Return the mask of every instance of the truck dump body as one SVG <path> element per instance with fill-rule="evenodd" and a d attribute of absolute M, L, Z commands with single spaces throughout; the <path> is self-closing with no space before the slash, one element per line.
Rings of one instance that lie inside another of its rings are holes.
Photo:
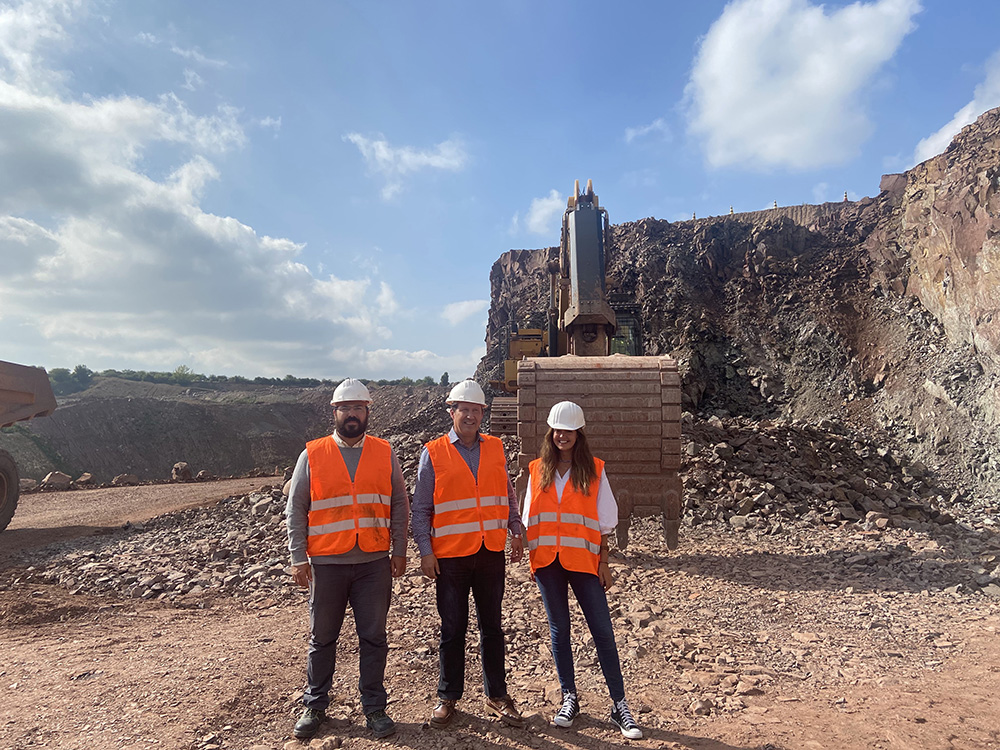
<path fill-rule="evenodd" d="M 46 372 L 43 368 L 32 367 L 0 361 L 0 427 L 6 427 L 16 422 L 50 414 L 56 407 L 56 401 Z"/>
<path fill-rule="evenodd" d="M 6 427 L 16 422 L 50 414 L 56 407 L 56 401 L 45 369 L 0 361 L 0 427 Z M 0 532 L 5 529 L 13 516 L 20 495 L 18 471 L 13 459 L 6 451 L 0 450 Z"/>
<path fill-rule="evenodd" d="M 564 356 L 552 358 L 529 358 L 518 363 L 518 432 L 521 442 L 517 494 L 523 498 L 528 479 L 528 463 L 537 457 L 547 429 L 546 417 L 552 405 L 565 400 L 574 401 L 583 408 L 587 422 L 584 430 L 594 455 L 605 460 L 608 478 L 619 505 L 618 544 L 622 548 L 626 547 L 631 516 L 661 515 L 668 548 L 675 549 L 678 543 L 682 489 L 679 475 L 681 444 L 681 384 L 676 361 L 668 358 L 615 355 L 604 357 Z"/>

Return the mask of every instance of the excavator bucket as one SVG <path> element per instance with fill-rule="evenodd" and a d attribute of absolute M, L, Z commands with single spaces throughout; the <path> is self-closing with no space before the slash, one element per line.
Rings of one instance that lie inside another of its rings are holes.
<path fill-rule="evenodd" d="M 528 358 L 518 363 L 517 417 L 521 449 L 518 459 L 519 472 L 516 489 L 519 497 L 523 497 L 528 479 L 528 463 L 538 456 L 542 441 L 547 431 L 546 416 L 553 405 L 564 400 L 574 401 L 583 408 L 587 421 L 584 431 L 594 455 L 605 460 L 609 481 L 619 506 L 619 521 L 616 534 L 619 548 L 626 549 L 632 516 L 661 515 L 668 550 L 678 546 L 682 490 L 679 474 L 681 446 L 681 384 L 676 360 L 659 357 L 635 357 L 615 354 L 605 357 L 583 357 L 568 355 L 552 358 Z"/>

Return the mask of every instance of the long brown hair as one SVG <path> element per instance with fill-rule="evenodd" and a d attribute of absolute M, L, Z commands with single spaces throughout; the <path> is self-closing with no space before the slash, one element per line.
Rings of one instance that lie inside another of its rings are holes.
<path fill-rule="evenodd" d="M 588 495 L 591 482 L 595 480 L 597 476 L 594 460 L 585 435 L 582 429 L 577 429 L 576 433 L 577 437 L 572 452 L 570 480 L 576 489 L 584 495 Z M 540 485 L 543 490 L 553 485 L 556 468 L 560 453 L 554 442 L 554 431 L 550 426 L 543 441 L 540 453 L 541 467 Z"/>

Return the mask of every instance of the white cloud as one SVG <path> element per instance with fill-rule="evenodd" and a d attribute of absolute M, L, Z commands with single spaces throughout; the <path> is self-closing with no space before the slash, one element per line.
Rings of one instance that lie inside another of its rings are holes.
<path fill-rule="evenodd" d="M 184 75 L 185 83 L 181 85 L 185 90 L 194 91 L 203 87 L 204 85 L 204 81 L 198 73 L 191 69 L 184 69 Z"/>
<path fill-rule="evenodd" d="M 565 208 L 566 200 L 557 190 L 552 189 L 546 197 L 533 199 L 528 210 L 525 220 L 525 224 L 528 230 L 537 234 L 558 236 L 559 230 L 559 223 Z"/>
<path fill-rule="evenodd" d="M 672 133 L 664 118 L 659 118 L 651 123 L 643 126 L 626 128 L 625 133 L 625 142 L 631 144 L 633 140 L 642 139 L 651 135 L 656 135 L 659 140 L 666 141 L 672 140 Z"/>
<path fill-rule="evenodd" d="M 209 58 L 196 48 L 185 49 L 173 44 L 170 51 L 183 58 L 205 66 L 220 68 L 228 67 L 228 63 L 222 60 Z"/>
<path fill-rule="evenodd" d="M 489 304 L 489 300 L 470 300 L 447 304 L 441 312 L 441 317 L 453 326 L 457 325 L 468 318 L 488 308 Z"/>
<path fill-rule="evenodd" d="M 861 95 L 881 67 L 892 58 L 904 38 L 914 27 L 913 17 L 921 10 L 919 0 L 883 0 L 859 2 L 834 10 L 802 0 L 735 0 L 728 5 L 702 41 L 686 91 L 690 132 L 703 140 L 708 163 L 715 166 L 807 168 L 841 163 L 854 155 L 872 130 Z"/>
<path fill-rule="evenodd" d="M 6 4 L 0 8 L 0 80 L 33 91 L 44 91 L 63 80 L 63 73 L 36 64 L 36 51 L 47 44 L 53 44 L 68 38 L 62 23 L 69 21 L 72 12 L 77 3 L 72 0 L 49 0 L 45 2 L 25 2 L 15 5 Z"/>
<path fill-rule="evenodd" d="M 958 111 L 950 121 L 935 133 L 921 140 L 915 150 L 913 160 L 917 164 L 944 151 L 962 128 L 972 123 L 985 111 L 1000 105 L 1000 49 L 991 56 L 984 69 L 986 74 L 983 82 L 976 86 L 972 100 Z"/>
<path fill-rule="evenodd" d="M 282 120 L 280 116 L 276 118 L 268 117 L 261 118 L 256 122 L 261 129 L 272 129 L 274 132 L 274 136 L 277 137 L 282 125 Z"/>
<path fill-rule="evenodd" d="M 93 98 L 54 93 L 44 85 L 56 79 L 33 41 L 55 43 L 69 38 L 62 28 L 73 21 L 64 11 L 73 5 L 47 1 L 0 10 L 0 122 L 4 123 L 0 163 L 0 324 L 8 357 L 52 367 L 84 363 L 93 368 L 173 369 L 183 363 L 200 372 L 337 377 L 349 371 L 381 377 L 375 365 L 389 360 L 371 346 L 386 347 L 392 339 L 390 326 L 400 309 L 391 286 L 374 275 L 346 278 L 342 270 L 320 277 L 299 260 L 303 245 L 289 239 L 260 235 L 244 221 L 208 213 L 199 205 L 207 185 L 224 178 L 211 158 L 248 142 L 239 110 L 226 104 L 209 113 L 196 112 L 171 93 L 154 100 L 127 96 Z M 155 146 L 159 157 L 177 165 L 163 178 L 143 172 L 143 155 Z M 448 369 L 430 353 L 393 354 L 393 362 L 405 365 L 431 358 L 434 371 Z"/>
<path fill-rule="evenodd" d="M 432 149 L 418 150 L 408 146 L 392 146 L 381 134 L 374 138 L 369 138 L 357 133 L 350 133 L 344 136 L 344 140 L 353 143 L 360 151 L 370 170 L 383 176 L 386 182 L 382 190 L 383 198 L 390 199 L 402 190 L 404 178 L 415 172 L 426 169 L 433 169 L 451 171 L 459 171 L 465 167 L 468 157 L 462 142 L 456 139 L 450 139 L 438 144 Z"/>

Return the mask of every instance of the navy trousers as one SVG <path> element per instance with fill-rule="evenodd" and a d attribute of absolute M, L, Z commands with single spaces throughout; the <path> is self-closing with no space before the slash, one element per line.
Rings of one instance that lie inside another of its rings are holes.
<path fill-rule="evenodd" d="M 594 639 L 599 662 L 612 700 L 616 702 L 625 697 L 623 678 L 605 591 L 597 575 L 565 570 L 557 559 L 549 565 L 535 571 L 535 577 L 546 611 L 550 629 L 551 648 L 561 686 L 564 691 L 576 692 L 574 664 L 571 644 L 570 617 L 568 601 L 568 588 L 572 588 Z"/>
<path fill-rule="evenodd" d="M 442 699 L 459 700 L 464 692 L 466 638 L 469 620 L 469 593 L 473 596 L 480 633 L 480 648 L 485 694 L 492 699 L 507 696 L 505 669 L 505 646 L 501 608 L 505 583 L 505 560 L 503 551 L 490 551 L 483 545 L 476 554 L 464 557 L 438 559 L 440 573 L 436 581 L 436 602 L 441 621 L 441 632 L 439 653 L 440 665 L 438 696 Z"/>

